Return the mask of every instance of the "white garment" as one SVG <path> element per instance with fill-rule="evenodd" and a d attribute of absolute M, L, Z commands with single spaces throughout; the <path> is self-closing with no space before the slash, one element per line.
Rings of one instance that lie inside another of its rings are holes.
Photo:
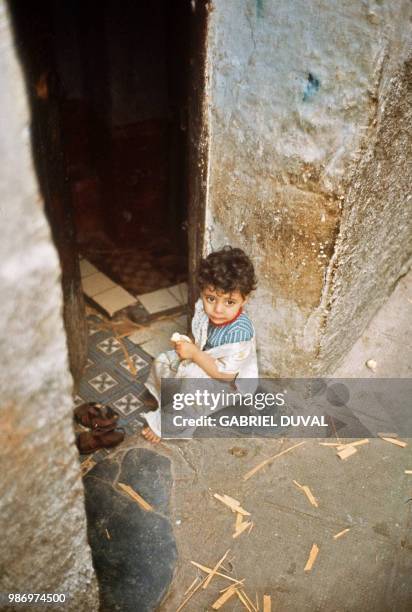
<path fill-rule="evenodd" d="M 205 351 L 216 360 L 218 370 L 222 372 L 232 372 L 236 374 L 236 383 L 237 391 L 244 393 L 252 393 L 256 390 L 258 374 L 255 333 L 251 340 L 222 345 Z M 145 385 L 150 392 L 160 404 L 161 378 L 193 379 L 210 378 L 203 369 L 189 359 L 181 360 L 175 350 L 171 350 L 162 353 L 154 360 L 151 371 Z M 207 335 L 209 319 L 203 308 L 202 300 L 200 298 L 196 303 L 194 316 L 192 320 L 192 332 L 197 346 L 202 349 L 207 340 Z M 161 437 L 161 409 L 159 408 L 155 411 L 141 413 L 150 427 L 157 435 Z M 243 381 L 238 379 L 250 379 Z M 184 392 L 183 387 L 180 391 Z M 227 391 L 227 382 L 225 387 Z"/>

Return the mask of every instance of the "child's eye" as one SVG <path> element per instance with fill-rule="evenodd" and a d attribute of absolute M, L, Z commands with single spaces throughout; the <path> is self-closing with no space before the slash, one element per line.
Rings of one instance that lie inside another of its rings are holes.
<path fill-rule="evenodd" d="M 207 296 L 206 298 L 209 303 L 213 303 L 215 299 L 213 296 Z"/>
<path fill-rule="evenodd" d="M 232 300 L 228 300 L 227 303 L 228 306 L 234 305 L 236 302 Z"/>

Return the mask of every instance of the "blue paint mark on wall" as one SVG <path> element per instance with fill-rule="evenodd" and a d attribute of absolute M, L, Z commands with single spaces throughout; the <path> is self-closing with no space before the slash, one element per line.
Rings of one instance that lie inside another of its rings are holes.
<path fill-rule="evenodd" d="M 312 73 L 309 72 L 305 89 L 303 96 L 303 101 L 307 101 L 308 100 L 318 91 L 320 87 L 320 83 L 319 79 L 315 77 Z"/>
<path fill-rule="evenodd" d="M 256 9 L 257 17 L 259 18 L 263 17 L 263 8 L 264 0 L 256 0 Z"/>

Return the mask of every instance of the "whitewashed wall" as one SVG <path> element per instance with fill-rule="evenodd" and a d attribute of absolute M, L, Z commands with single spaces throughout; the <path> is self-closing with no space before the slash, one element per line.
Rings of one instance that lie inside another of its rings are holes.
<path fill-rule="evenodd" d="M 404 271 L 411 253 L 411 211 L 407 199 L 412 176 L 404 148 L 411 144 L 411 120 L 406 91 L 410 82 L 411 8 L 407 0 L 390 3 L 349 0 L 306 1 L 300 0 L 213 0 L 209 17 L 208 52 L 209 166 L 205 253 L 228 243 L 244 248 L 255 261 L 260 283 L 250 309 L 257 328 L 262 372 L 268 374 L 307 374 L 331 370 L 348 349 Z M 385 152 L 385 160 L 379 160 L 379 149 Z"/>
<path fill-rule="evenodd" d="M 0 0 L 0 28 L 1 38 L 0 69 L 0 159 L 0 290 L 1 298 L 0 321 L 0 351 L 1 357 L 0 380 L 1 397 L 0 408 L 0 513 L 2 529 L 0 593 L 63 593 L 68 596 L 62 610 L 98 610 L 97 585 L 86 535 L 86 518 L 78 452 L 75 446 L 72 419 L 72 380 L 69 373 L 66 340 L 62 318 L 62 294 L 59 262 L 44 212 L 31 159 L 29 117 L 21 70 L 14 53 L 9 22 L 4 2 Z"/>

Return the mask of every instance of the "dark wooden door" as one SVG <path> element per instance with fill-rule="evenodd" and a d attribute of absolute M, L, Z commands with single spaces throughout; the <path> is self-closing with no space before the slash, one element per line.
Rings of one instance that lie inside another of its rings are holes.
<path fill-rule="evenodd" d="M 32 153 L 45 210 L 50 225 L 52 237 L 60 259 L 63 300 L 63 317 L 66 333 L 69 365 L 76 387 L 87 359 L 87 326 L 85 316 L 85 308 L 81 286 L 80 273 L 73 216 L 70 184 L 67 177 L 61 116 L 61 92 L 54 64 L 54 55 L 52 47 L 53 17 L 51 4 L 47 0 L 36 5 L 36 11 L 29 10 L 30 5 L 26 3 L 10 3 L 16 45 L 23 67 L 31 113 Z"/>

